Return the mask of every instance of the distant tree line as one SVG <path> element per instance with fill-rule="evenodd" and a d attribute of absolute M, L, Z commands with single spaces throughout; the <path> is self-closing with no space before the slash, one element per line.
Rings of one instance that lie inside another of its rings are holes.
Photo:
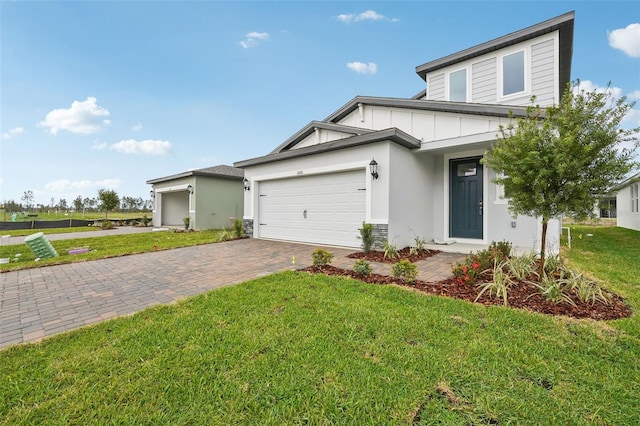
<path fill-rule="evenodd" d="M 57 201 L 52 197 L 48 205 L 40 203 L 34 203 L 34 195 L 32 190 L 25 191 L 19 202 L 12 200 L 7 200 L 2 203 L 4 210 L 9 213 L 18 212 L 46 212 L 50 211 L 67 212 L 71 211 L 82 212 L 119 211 L 123 213 L 136 212 L 146 212 L 151 210 L 153 206 L 153 201 L 144 199 L 140 197 L 133 197 L 127 196 L 119 197 L 115 191 L 100 189 L 96 197 L 85 197 L 79 195 L 69 203 L 65 198 L 61 198 Z"/>

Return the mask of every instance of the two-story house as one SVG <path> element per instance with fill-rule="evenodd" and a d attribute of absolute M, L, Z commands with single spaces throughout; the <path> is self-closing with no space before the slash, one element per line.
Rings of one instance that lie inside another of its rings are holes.
<path fill-rule="evenodd" d="M 488 244 L 492 241 L 509 240 L 517 247 L 532 248 L 539 246 L 540 222 L 537 218 L 522 216 L 514 218 L 508 210 L 508 201 L 501 197 L 501 188 L 491 182 L 496 175 L 479 161 L 496 140 L 499 126 L 509 124 L 509 114 L 522 115 L 534 94 L 540 107 L 557 103 L 570 79 L 573 36 L 574 13 L 571 12 L 415 68 L 426 85 L 426 89 L 410 99 L 357 96 L 324 120 L 311 122 L 265 156 L 237 162 L 234 166 L 245 169 L 244 219 L 246 231 L 254 237 L 356 247 L 360 245 L 359 230 L 363 222 L 374 224 L 378 243 L 386 239 L 400 247 L 410 245 L 416 236 L 428 241 Z M 555 221 L 549 228 L 548 242 L 557 249 L 560 229 Z"/>

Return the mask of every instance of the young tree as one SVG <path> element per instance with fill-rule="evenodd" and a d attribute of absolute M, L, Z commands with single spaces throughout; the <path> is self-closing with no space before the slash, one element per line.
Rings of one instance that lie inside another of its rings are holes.
<path fill-rule="evenodd" d="M 80 195 L 78 195 L 74 200 L 73 202 L 74 208 L 76 212 L 80 212 L 84 213 L 83 208 L 83 203 L 82 196 Z"/>
<path fill-rule="evenodd" d="M 26 206 L 25 207 L 27 211 L 29 211 L 33 205 L 34 197 L 34 195 L 33 191 L 29 190 L 25 191 L 23 196 L 21 197 L 22 201 L 24 201 Z"/>
<path fill-rule="evenodd" d="M 108 216 L 108 212 L 118 207 L 120 203 L 120 199 L 116 192 L 113 190 L 100 189 L 98 192 L 98 197 L 100 204 L 101 208 L 105 211 L 105 220 Z"/>
<path fill-rule="evenodd" d="M 624 130 L 619 127 L 621 121 L 634 104 L 626 104 L 626 98 L 613 99 L 609 91 L 601 92 L 574 91 L 568 85 L 559 105 L 547 107 L 543 113 L 538 106 L 530 106 L 525 117 L 516 119 L 518 124 L 500 128 L 497 142 L 485 155 L 483 161 L 500 175 L 492 181 L 504 186 L 505 195 L 509 200 L 509 209 L 516 215 L 523 214 L 542 218 L 540 273 L 542 277 L 545 258 L 546 235 L 549 220 L 565 215 L 578 218 L 590 216 L 599 197 L 605 194 L 613 184 L 622 180 L 634 165 L 633 160 L 638 144 L 636 136 L 640 128 Z M 632 148 L 624 148 L 620 145 L 626 142 L 633 142 Z"/>

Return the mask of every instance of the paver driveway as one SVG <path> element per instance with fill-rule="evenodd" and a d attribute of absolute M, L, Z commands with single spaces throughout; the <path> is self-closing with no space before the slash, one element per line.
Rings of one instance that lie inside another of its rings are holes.
<path fill-rule="evenodd" d="M 0 348 L 24 342 L 32 342 L 51 335 L 123 315 L 127 315 L 157 304 L 167 303 L 214 289 L 238 283 L 279 271 L 304 267 L 311 264 L 311 254 L 318 246 L 253 239 L 244 239 L 222 243 L 205 245 L 113 258 L 10 272 L 0 274 Z M 460 259 L 462 255 L 452 254 L 441 254 L 418 263 L 420 279 L 437 280 L 450 274 L 450 264 Z M 333 265 L 351 269 L 354 261 L 345 257 L 355 249 L 328 247 L 335 255 Z M 374 264 L 374 272 L 389 274 L 390 265 Z M 292 264 L 292 256 L 296 256 L 296 265 Z"/>

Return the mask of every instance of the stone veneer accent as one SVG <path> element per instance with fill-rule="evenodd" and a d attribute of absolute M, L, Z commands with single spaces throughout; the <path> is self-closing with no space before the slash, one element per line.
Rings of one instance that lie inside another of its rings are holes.
<path fill-rule="evenodd" d="M 383 249 L 384 243 L 388 238 L 388 224 L 373 224 L 373 234 L 374 240 L 373 249 L 379 250 Z"/>
<path fill-rule="evenodd" d="M 243 219 L 243 224 L 244 236 L 250 238 L 254 237 L 253 236 L 253 229 L 254 223 L 253 219 Z"/>

